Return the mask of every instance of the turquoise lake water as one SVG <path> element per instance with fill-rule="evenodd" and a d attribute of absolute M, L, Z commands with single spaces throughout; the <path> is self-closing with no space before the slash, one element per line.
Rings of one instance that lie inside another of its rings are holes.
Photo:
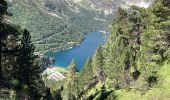
<path fill-rule="evenodd" d="M 93 57 L 94 54 L 96 50 L 99 45 L 99 44 L 103 44 L 106 40 L 106 38 L 104 34 L 99 32 L 90 32 L 85 35 L 85 40 L 82 42 L 83 43 L 70 49 L 63 50 L 51 53 L 48 53 L 48 57 L 55 57 L 55 61 L 56 60 L 54 64 L 53 65 L 53 66 L 68 67 L 68 66 L 72 60 L 73 59 L 75 59 L 77 65 L 77 69 L 80 70 L 83 66 L 85 62 L 88 57 Z"/>

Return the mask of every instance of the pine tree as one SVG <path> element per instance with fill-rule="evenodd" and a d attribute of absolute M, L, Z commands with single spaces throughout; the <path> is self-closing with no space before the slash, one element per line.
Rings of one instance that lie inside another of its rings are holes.
<path fill-rule="evenodd" d="M 93 58 L 93 60 L 92 64 L 95 75 L 96 76 L 97 76 L 100 81 L 104 82 L 105 78 L 105 76 L 103 68 L 104 63 L 103 59 L 104 59 L 103 55 L 103 51 L 101 45 L 100 45 L 97 50 Z"/>
<path fill-rule="evenodd" d="M 82 96 L 85 91 L 89 89 L 89 87 L 93 82 L 94 84 L 94 73 L 92 65 L 92 61 L 91 58 L 88 58 L 86 61 L 85 65 L 83 67 L 80 72 L 78 76 L 78 87 L 79 95 L 81 95 Z"/>
<path fill-rule="evenodd" d="M 127 15 L 126 11 L 120 8 L 119 8 L 116 14 L 116 15 L 113 20 L 113 25 L 112 23 L 113 28 L 112 33 L 109 35 L 107 43 L 105 45 L 106 49 L 105 47 L 104 53 L 105 57 L 104 55 L 104 70 L 106 75 L 108 79 L 113 81 L 113 85 L 116 86 L 117 86 L 121 83 L 120 80 L 124 80 L 123 72 L 124 70 L 123 71 L 124 66 L 123 66 L 118 63 L 122 63 L 124 61 L 119 57 L 121 56 L 123 52 L 121 51 L 124 49 L 124 45 L 122 43 L 121 36 L 126 35 L 124 34 L 125 26 L 125 25 L 129 25 L 127 24 L 125 18 L 126 20 Z"/>
<path fill-rule="evenodd" d="M 75 75 L 77 70 L 76 67 L 76 63 L 74 59 L 73 59 L 71 63 L 68 68 L 69 72 L 71 78 L 74 78 Z"/>
<path fill-rule="evenodd" d="M 141 58 L 143 62 L 141 62 L 143 66 L 142 67 L 145 72 L 145 74 L 146 80 L 149 86 L 153 86 L 157 81 L 158 76 L 159 78 L 158 72 L 160 68 L 160 64 L 169 58 L 170 51 L 169 46 L 170 44 L 169 39 L 168 37 L 170 36 L 169 32 L 170 22 L 170 17 L 169 19 L 170 13 L 170 8 L 167 3 L 169 1 L 163 0 L 157 0 L 152 6 L 148 12 L 148 15 L 147 20 L 148 20 L 147 24 L 146 29 L 142 35 L 142 40 L 141 38 L 142 44 L 142 52 Z"/>
<path fill-rule="evenodd" d="M 3 79 L 1 80 L 13 85 L 7 87 L 9 88 L 9 87 L 14 89 L 14 90 L 18 89 L 16 87 L 18 84 L 18 80 L 16 79 L 18 68 L 18 61 L 17 61 L 20 50 L 20 40 L 21 42 L 20 36 L 22 32 L 21 31 L 20 27 L 6 22 L 4 19 L 4 14 L 6 17 L 7 11 L 7 5 L 6 1 L 2 0 L 0 2 L 0 35 L 1 41 L 0 46 L 1 54 L 0 61 L 1 59 L 0 74 L 0 78 Z M 12 86 L 14 87 L 11 87 Z"/>
<path fill-rule="evenodd" d="M 3 17 L 3 15 L 6 13 L 7 9 L 7 5 L 6 1 L 2 0 L 0 2 L 0 37 L 2 42 L 3 35 L 2 31 L 1 27 L 2 29 L 2 25 L 3 21 L 2 23 Z M 0 66 L 0 78 L 2 78 L 2 66 Z M 0 48 L 1 51 L 2 49 L 2 43 L 0 43 L 0 46 L 1 50 Z M 2 56 L 2 51 L 1 52 L 0 50 L 1 53 L 1 54 L 0 60 L 3 61 L 1 60 Z"/>
<path fill-rule="evenodd" d="M 19 61 L 19 63 L 20 69 L 18 73 L 18 79 L 21 85 L 22 86 L 27 85 L 29 89 L 28 90 L 29 94 L 32 99 L 40 99 L 40 98 L 42 95 L 44 89 L 44 85 L 40 77 L 40 67 L 37 63 L 36 56 L 34 54 L 34 48 L 35 48 L 31 41 L 31 37 L 29 32 L 26 30 L 24 30 L 23 35 L 21 42 L 22 47 L 21 50 L 19 58 L 20 63 Z"/>
<path fill-rule="evenodd" d="M 148 83 L 149 85 L 150 86 L 157 81 L 158 73 L 160 64 L 169 58 L 169 50 L 170 52 L 169 45 L 169 35 L 169 28 L 170 24 L 169 19 L 170 12 L 167 0 L 157 0 L 148 10 L 134 6 L 126 14 L 126 11 L 119 9 L 115 18 L 114 17 L 113 26 L 113 30 L 109 37 L 107 42 L 105 46 L 104 57 L 104 70 L 107 76 L 107 78 L 115 80 L 118 85 L 126 83 L 126 84 L 130 85 L 140 77 L 140 82 L 142 81 L 143 83 L 139 83 L 146 86 L 145 83 Z M 109 73 L 114 73 L 112 74 Z"/>
<path fill-rule="evenodd" d="M 1 21 L 2 16 L 7 13 L 7 2 L 5 0 L 1 0 L 0 3 L 0 19 Z"/>
<path fill-rule="evenodd" d="M 68 74 L 64 84 L 64 88 L 62 94 L 63 100 L 75 100 L 77 97 L 78 93 L 77 89 L 78 91 L 77 86 L 77 75 L 76 70 L 77 72 L 76 68 L 76 64 L 74 58 L 68 68 Z"/>
<path fill-rule="evenodd" d="M 82 85 L 83 86 L 85 86 L 93 80 L 94 72 L 92 68 L 92 62 L 91 58 L 87 58 L 85 65 L 84 65 L 79 74 L 79 78 Z M 82 86 L 81 89 L 83 88 Z"/>
<path fill-rule="evenodd" d="M 137 70 L 136 60 L 138 55 L 137 56 L 137 51 L 139 51 L 140 39 L 140 26 L 141 22 L 140 17 L 140 12 L 139 14 L 138 10 L 133 10 L 134 8 L 137 9 L 135 7 L 131 9 L 130 14 L 126 12 L 126 11 L 120 8 L 118 9 L 117 14 L 113 21 L 113 30 L 109 37 L 105 47 L 106 47 L 105 53 L 104 66 L 105 70 L 104 68 L 106 74 L 109 79 L 113 80 L 114 85 L 117 87 L 128 85 L 129 85 L 131 80 L 131 75 L 130 68 L 131 70 L 133 65 Z"/>
<path fill-rule="evenodd" d="M 1 61 L 0 72 L 0 76 L 1 78 L 2 76 L 6 83 L 6 85 L 10 85 L 10 86 L 6 88 L 11 88 L 17 91 L 22 91 L 26 93 L 28 92 L 31 98 L 34 99 L 40 99 L 42 96 L 44 92 L 44 85 L 40 78 L 40 74 L 39 67 L 37 64 L 36 56 L 34 54 L 34 47 L 32 43 L 31 42 L 31 37 L 28 31 L 26 29 L 23 33 L 21 28 L 12 24 L 6 22 L 3 17 L 4 14 L 7 14 L 7 3 L 3 0 L 1 0 L 0 3 L 0 31 L 1 41 L 0 45 L 1 49 Z M 19 81 L 20 86 L 18 88 L 18 79 Z M 20 35 L 22 34 L 23 36 Z"/>
<path fill-rule="evenodd" d="M 9 80 L 13 81 L 14 77 L 15 79 L 16 72 L 18 65 L 17 59 L 18 57 L 20 46 L 20 39 L 19 37 L 21 33 L 19 29 L 15 26 L 11 24 L 8 24 L 5 23 L 1 24 L 1 25 L 0 29 L 2 33 L 1 34 L 1 69 L 0 67 L 1 71 L 1 76 L 7 80 Z"/>

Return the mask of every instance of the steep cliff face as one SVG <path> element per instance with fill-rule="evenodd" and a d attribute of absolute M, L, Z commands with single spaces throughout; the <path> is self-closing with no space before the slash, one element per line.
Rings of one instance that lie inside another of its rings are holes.
<path fill-rule="evenodd" d="M 6 0 L 9 1 L 9 6 L 10 4 L 9 10 L 13 15 L 11 21 L 15 24 L 21 25 L 23 28 L 27 28 L 31 33 L 33 38 L 32 39 L 36 45 L 36 51 L 43 51 L 55 49 L 61 49 L 69 47 L 74 45 L 78 43 L 82 40 L 83 36 L 83 33 L 91 31 L 110 31 L 110 27 L 112 22 L 112 18 L 114 14 L 118 7 L 122 7 L 127 8 L 132 5 L 135 5 L 143 7 L 148 7 L 153 0 L 127 0 L 74 0 Z M 74 44 L 69 44 L 69 42 L 73 43 Z"/>

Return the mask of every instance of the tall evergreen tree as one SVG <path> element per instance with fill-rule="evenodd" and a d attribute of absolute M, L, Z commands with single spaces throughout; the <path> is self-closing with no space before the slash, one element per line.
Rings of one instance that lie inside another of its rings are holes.
<path fill-rule="evenodd" d="M 76 70 L 77 72 L 76 68 L 76 64 L 74 58 L 68 68 L 68 74 L 64 84 L 64 88 L 62 94 L 63 100 L 75 100 L 77 97 L 78 93 L 77 89 L 78 91 L 77 86 L 77 75 Z"/>
<path fill-rule="evenodd" d="M 91 87 L 89 86 L 95 82 L 94 76 L 94 73 L 92 63 L 92 59 L 90 58 L 89 57 L 86 61 L 85 65 L 83 67 L 78 75 L 78 88 L 79 94 L 80 96 L 84 95 L 84 91 L 85 92 Z"/>
<path fill-rule="evenodd" d="M 6 13 L 7 9 L 7 3 L 3 0 L 1 0 L 0 3 L 0 37 L 2 40 L 3 34 L 2 30 L 1 27 L 2 29 L 2 25 L 3 21 L 2 23 L 3 17 L 3 15 Z M 0 79 L 2 76 L 2 67 L 0 65 Z M 2 53 L 2 50 L 1 52 L 2 48 L 2 43 L 0 43 L 0 49 L 1 47 L 0 52 Z M 2 54 L 1 55 L 0 60 L 3 61 L 1 60 Z"/>
<path fill-rule="evenodd" d="M 92 68 L 92 62 L 91 58 L 88 58 L 86 61 L 85 65 L 84 65 L 79 74 L 79 78 L 78 76 L 79 80 L 80 78 L 79 82 L 80 80 L 79 87 L 81 83 L 81 88 L 79 89 L 84 89 L 84 86 L 88 85 L 88 83 L 89 83 L 93 80 L 94 72 Z"/>
<path fill-rule="evenodd" d="M 113 20 L 113 30 L 109 37 L 108 36 L 108 40 L 106 44 L 106 48 L 104 54 L 105 52 L 104 61 L 104 70 L 108 79 L 112 80 L 114 86 L 116 86 L 116 88 L 125 83 L 124 78 L 124 71 L 125 63 L 124 65 L 125 56 L 124 58 L 126 48 L 128 44 L 128 29 L 126 28 L 128 25 L 126 18 L 127 18 L 127 14 L 126 11 L 120 8 L 119 8 L 116 14 L 116 15 Z"/>
<path fill-rule="evenodd" d="M 149 86 L 152 86 L 153 82 L 155 84 L 157 81 L 158 75 L 159 77 L 158 72 L 160 68 L 160 64 L 165 60 L 169 58 L 170 51 L 169 46 L 170 48 L 170 43 L 169 39 L 170 35 L 169 33 L 170 21 L 170 6 L 168 6 L 168 1 L 164 0 L 156 0 L 152 6 L 149 10 L 148 13 L 146 30 L 143 32 L 141 40 L 142 42 L 142 47 L 143 47 L 141 51 L 141 58 L 143 62 L 141 62 L 143 66 L 142 67 L 145 72 L 146 81 L 147 81 Z"/>
<path fill-rule="evenodd" d="M 36 60 L 37 62 L 36 56 L 34 54 L 34 48 L 35 48 L 31 41 L 31 37 L 29 32 L 26 30 L 24 30 L 23 35 L 21 42 L 21 46 L 22 46 L 21 48 L 20 55 L 18 60 L 20 61 L 19 64 L 20 69 L 18 73 L 18 78 L 21 85 L 24 86 L 22 85 L 28 86 L 28 90 L 29 94 L 30 95 L 32 99 L 40 99 L 40 98 L 42 95 L 44 89 L 43 87 L 44 85 L 40 77 L 40 67 L 37 63 Z"/>
<path fill-rule="evenodd" d="M 8 23 L 5 22 L 7 22 L 3 17 L 4 14 L 7 14 L 7 3 L 3 0 L 1 0 L 0 3 L 0 35 L 1 41 L 0 45 L 1 49 L 1 56 L 0 77 L 4 77 L 3 78 L 1 86 L 3 84 L 7 86 L 7 88 L 11 88 L 17 91 L 21 91 L 27 93 L 28 91 L 31 98 L 32 100 L 36 99 L 36 100 L 43 96 L 44 91 L 44 87 L 43 83 L 40 78 L 40 74 L 39 67 L 37 64 L 36 57 L 34 54 L 34 47 L 32 43 L 31 42 L 31 37 L 28 31 L 26 29 L 23 34 L 23 32 L 21 28 L 12 24 Z M 20 88 L 18 88 L 18 81 L 19 79 Z M 29 96 L 25 95 L 25 96 L 29 98 Z M 4 80 L 5 84 L 3 82 Z M 22 34 L 23 36 L 20 35 Z"/>
<path fill-rule="evenodd" d="M 140 45 L 140 41 L 141 25 L 142 27 L 141 22 L 142 22 L 140 18 L 141 17 L 140 13 L 137 8 L 133 7 L 129 13 L 128 13 L 124 10 L 120 8 L 118 9 L 117 14 L 113 21 L 113 31 L 110 35 L 108 39 L 108 41 L 106 45 L 105 60 L 104 59 L 105 65 L 104 64 L 107 77 L 113 80 L 114 84 L 115 85 L 119 87 L 119 85 L 123 86 L 128 85 L 130 85 L 130 81 L 132 81 L 131 74 L 134 72 L 131 72 L 133 66 L 133 69 L 137 70 L 137 58 L 139 55 Z M 109 74 L 112 73 L 114 74 Z"/>
<path fill-rule="evenodd" d="M 0 42 L 1 48 L 1 75 L 4 79 L 13 81 L 13 80 L 15 77 L 18 64 L 17 60 L 20 47 L 20 39 L 19 37 L 21 33 L 19 29 L 15 26 L 11 24 L 2 23 L 0 28 L 1 32 L 1 44 Z"/>
<path fill-rule="evenodd" d="M 2 19 L 2 16 L 7 13 L 7 2 L 5 0 L 1 0 L 0 3 L 0 19 Z"/>
<path fill-rule="evenodd" d="M 103 58 L 104 60 L 103 54 L 103 50 L 101 46 L 102 45 L 100 45 L 97 50 L 93 58 L 93 63 L 92 61 L 93 68 L 95 75 L 96 76 L 97 76 L 100 81 L 104 82 L 105 78 L 105 76 L 103 68 L 104 63 Z"/>

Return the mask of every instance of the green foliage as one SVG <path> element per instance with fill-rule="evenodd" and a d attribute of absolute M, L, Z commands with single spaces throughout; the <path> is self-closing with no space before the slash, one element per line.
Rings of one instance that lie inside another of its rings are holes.
<path fill-rule="evenodd" d="M 68 68 L 69 72 L 69 74 L 72 74 L 70 75 L 68 76 L 74 76 L 75 75 L 77 70 L 76 67 L 76 63 L 74 59 L 73 59 L 71 63 Z"/>
<path fill-rule="evenodd" d="M 116 96 L 111 95 L 112 97 L 113 98 L 107 97 L 112 93 L 114 92 L 112 91 L 107 91 L 106 87 L 105 86 L 104 84 L 101 88 L 100 93 L 100 95 L 96 98 L 94 99 L 99 100 L 109 100 L 107 99 L 113 100 L 114 99 L 115 100 Z"/>
<path fill-rule="evenodd" d="M 86 95 L 83 93 L 86 93 L 90 87 L 90 85 L 94 83 L 94 71 L 92 69 L 92 62 L 91 58 L 88 58 L 85 64 L 78 75 L 78 86 L 79 96 L 78 94 L 79 98 L 83 95 Z"/>
<path fill-rule="evenodd" d="M 141 84 L 137 86 L 135 85 L 136 89 L 139 86 L 145 87 L 147 83 L 151 88 L 158 80 L 157 80 L 159 76 L 158 72 L 163 61 L 168 59 L 167 51 L 168 53 L 169 51 L 169 32 L 168 27 L 170 26 L 169 23 L 169 10 L 168 6 L 163 5 L 162 1 L 157 0 L 148 10 L 145 9 L 132 6 L 131 10 L 127 13 L 122 9 L 119 8 L 116 17 L 115 16 L 112 26 L 113 24 L 113 31 L 110 35 L 106 44 L 104 53 L 105 57 L 104 62 L 105 72 L 108 78 L 112 80 L 119 80 L 123 82 L 116 82 L 120 85 L 123 84 L 123 86 L 132 86 L 134 85 L 134 81 L 137 79 L 136 84 Z M 114 74 L 109 74 L 112 73 Z"/>
<path fill-rule="evenodd" d="M 12 100 L 16 100 L 16 91 L 12 90 L 10 94 L 10 99 Z"/>
<path fill-rule="evenodd" d="M 102 19 L 111 19 L 111 16 L 105 16 L 105 14 L 87 10 L 81 7 L 71 3 L 68 5 L 63 1 L 54 1 L 56 0 L 51 1 L 47 1 L 47 2 L 43 1 L 27 0 L 29 1 L 19 0 L 15 0 L 15 2 L 9 3 L 10 5 L 9 10 L 13 15 L 10 21 L 15 24 L 20 26 L 21 24 L 22 28 L 26 28 L 30 31 L 32 38 L 33 43 L 34 41 L 36 48 L 34 49 L 38 52 L 44 52 L 63 49 L 74 46 L 82 41 L 84 36 L 82 35 L 86 32 L 100 30 L 105 29 L 104 25 L 106 27 L 111 23 L 106 20 L 107 21 L 96 20 L 94 19 L 96 16 Z M 79 13 L 76 13 L 78 9 Z M 45 2 L 43 6 L 43 3 L 40 2 Z M 56 9 L 51 9 L 51 8 L 55 8 Z"/>
<path fill-rule="evenodd" d="M 49 51 L 53 49 L 60 49 L 67 48 L 74 45 L 78 43 L 82 40 L 83 34 L 82 34 L 78 31 L 74 30 L 74 26 L 73 28 L 70 28 L 64 20 L 51 15 L 50 16 L 50 12 L 47 11 L 42 9 L 37 8 L 32 5 L 30 5 L 23 1 L 17 0 L 15 2 L 15 3 L 10 6 L 9 10 L 13 15 L 11 21 L 15 24 L 20 25 L 23 27 L 21 28 L 26 28 L 30 31 L 33 38 L 32 39 L 36 46 L 36 51 Z M 73 44 L 69 44 L 69 42 L 73 42 Z M 36 1 L 35 2 L 36 4 Z"/>
<path fill-rule="evenodd" d="M 78 75 L 78 84 L 73 88 L 78 90 L 79 92 L 78 98 L 84 99 L 95 100 L 120 100 L 128 99 L 131 100 L 135 99 L 144 100 L 151 100 L 157 98 L 161 100 L 161 98 L 165 99 L 169 98 L 168 93 L 169 93 L 168 84 L 169 80 L 169 76 L 168 72 L 169 68 L 169 63 L 165 65 L 165 61 L 169 61 L 170 41 L 169 37 L 170 37 L 169 31 L 170 23 L 170 10 L 169 5 L 167 0 L 156 0 L 152 5 L 152 6 L 146 9 L 133 6 L 127 11 L 123 9 L 119 8 L 118 11 L 113 19 L 112 30 L 105 45 L 98 48 L 92 60 L 88 59 L 85 64 L 83 68 Z M 67 87 L 67 93 L 70 93 L 71 89 Z M 73 76 L 73 74 L 69 74 L 69 78 L 73 80 L 70 76 Z"/>
<path fill-rule="evenodd" d="M 170 8 L 167 7 L 169 6 L 164 6 L 163 3 L 163 1 L 159 1 L 159 0 L 158 1 L 153 4 L 153 5 L 147 13 L 148 13 L 148 18 L 147 16 L 148 23 L 147 23 L 145 31 L 141 35 L 141 42 L 142 40 L 141 47 L 142 45 L 141 54 L 141 59 L 144 61 L 140 63 L 144 65 L 141 67 L 146 69 L 142 69 L 146 71 L 145 75 L 147 75 L 147 77 L 153 77 L 151 76 L 158 77 L 158 73 L 160 68 L 159 66 L 167 59 L 169 59 L 167 53 L 168 51 L 169 53 L 169 40 L 167 40 L 169 36 L 169 31 L 168 27 L 170 26 L 169 22 L 170 20 L 168 17 L 170 14 Z M 147 68 L 147 72 L 146 70 Z M 150 83 L 149 84 L 150 86 Z"/>
<path fill-rule="evenodd" d="M 170 66 L 169 68 L 170 64 L 167 62 L 166 62 L 160 66 L 159 75 L 162 77 L 159 84 L 156 85 L 156 87 L 154 87 L 146 91 L 142 91 L 134 90 L 128 91 L 124 89 L 116 91 L 115 90 L 115 95 L 117 95 L 118 100 L 125 100 L 123 99 L 132 100 L 136 99 L 141 100 L 154 100 L 152 99 L 157 100 L 167 100 L 169 99 L 169 95 L 170 91 L 169 88 L 170 76 L 169 78 L 170 74 L 169 76 Z"/>
<path fill-rule="evenodd" d="M 6 12 L 7 14 L 7 2 L 6 2 L 3 0 L 1 0 L 0 3 L 1 6 L 0 7 L 1 11 L 0 9 L 0 18 L 2 14 L 3 16 Z"/>
<path fill-rule="evenodd" d="M 97 76 L 98 80 L 102 81 L 102 83 L 105 79 L 105 77 L 103 69 L 104 62 L 103 61 L 104 57 L 103 56 L 102 48 L 103 47 L 99 46 L 96 52 L 96 53 L 93 58 L 92 64 L 94 72 L 94 75 Z"/>
<path fill-rule="evenodd" d="M 44 85 L 40 77 L 40 66 L 34 61 L 38 61 L 35 59 L 37 59 L 35 55 L 34 54 L 34 46 L 31 41 L 31 37 L 29 32 L 26 30 L 24 30 L 23 35 L 21 41 L 21 47 L 19 57 L 18 59 L 20 67 L 19 65 L 19 68 L 17 78 L 19 81 L 22 87 L 22 85 L 27 85 L 29 89 L 28 91 L 31 98 L 35 98 L 39 99 L 42 97 L 42 93 L 46 90 L 40 88 L 45 86 Z"/>
<path fill-rule="evenodd" d="M 42 81 L 41 80 L 40 73 L 40 69 L 39 71 L 40 66 L 38 66 L 37 56 L 34 55 L 34 46 L 32 42 L 31 41 L 31 37 L 28 31 L 26 30 L 23 31 L 21 28 L 12 24 L 11 24 L 3 19 L 4 20 L 0 20 L 0 33 L 1 41 L 0 45 L 1 49 L 1 63 L 0 72 L 0 83 L 1 81 L 0 87 L 4 88 L 13 89 L 11 92 L 9 97 L 12 99 L 21 99 L 25 98 L 29 99 L 30 98 L 34 99 L 38 99 L 42 98 L 44 94 L 43 94 L 45 89 Z"/>
<path fill-rule="evenodd" d="M 64 88 L 62 92 L 62 96 L 63 100 L 75 100 L 76 99 L 78 95 L 78 92 L 77 89 L 78 91 L 77 87 L 78 89 L 77 84 L 78 79 L 77 81 L 76 65 L 74 58 L 68 68 L 68 73 L 67 77 L 63 86 L 64 86 Z"/>
<path fill-rule="evenodd" d="M 78 82 L 79 86 L 78 84 L 80 90 L 86 90 L 87 87 L 85 86 L 88 86 L 90 82 L 91 84 L 92 80 L 93 82 L 94 72 L 95 71 L 91 70 L 92 66 L 92 62 L 91 58 L 88 58 L 85 64 L 81 70 L 78 76 Z"/>

